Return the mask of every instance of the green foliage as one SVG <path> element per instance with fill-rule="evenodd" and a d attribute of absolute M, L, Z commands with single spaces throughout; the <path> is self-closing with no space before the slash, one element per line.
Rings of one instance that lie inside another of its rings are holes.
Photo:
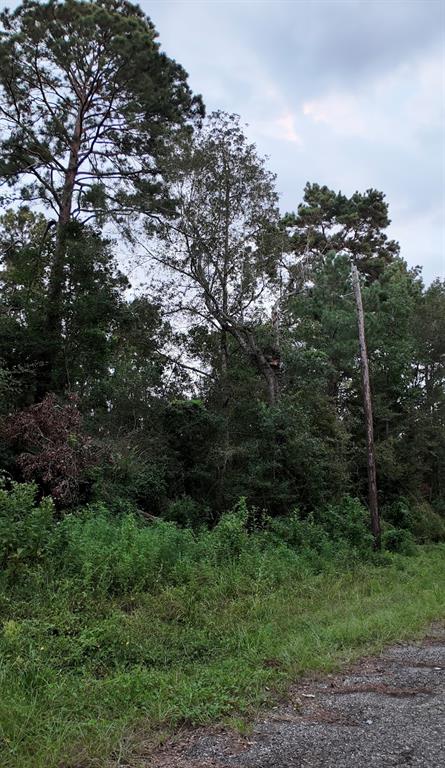
<path fill-rule="evenodd" d="M 217 436 L 219 424 L 218 415 L 212 412 L 201 399 L 179 399 L 175 398 L 168 402 L 162 414 L 162 426 L 168 446 L 170 459 L 168 468 L 170 491 L 173 497 L 184 496 L 189 496 L 199 501 L 209 499 L 214 479 L 214 464 L 212 454 L 209 450 Z M 213 498 L 210 503 L 214 502 Z"/>
<path fill-rule="evenodd" d="M 51 491 L 60 512 L 80 502 L 102 504 L 117 517 L 123 513 L 159 517 L 197 532 L 205 524 L 228 553 L 232 526 L 234 552 L 262 517 L 292 519 L 290 538 L 319 555 L 334 546 L 362 556 L 370 542 L 366 511 L 360 504 L 367 496 L 366 444 L 355 310 L 349 268 L 355 261 L 361 273 L 371 379 L 379 498 L 393 527 L 410 531 L 419 542 L 443 540 L 443 520 L 428 507 L 443 503 L 445 455 L 445 285 L 438 280 L 425 290 L 418 269 L 409 270 L 387 232 L 389 213 L 384 193 L 371 189 L 348 196 L 322 185 L 308 183 L 297 211 L 280 219 L 274 176 L 243 131 L 240 117 L 217 111 L 202 122 L 202 102 L 191 94 L 184 69 L 161 52 L 152 21 L 136 6 L 120 0 L 28 2 L 0 15 L 0 104 L 5 123 L 2 167 L 14 201 L 20 189 L 26 199 L 0 216 L 0 428 L 7 439 L 0 449 L 1 468 L 13 479 L 36 479 L 40 495 Z M 48 434 L 42 429 L 41 442 L 8 440 L 8 425 L 22 423 L 43 404 L 49 388 L 60 396 L 60 409 L 73 393 L 77 398 L 92 456 L 79 467 L 72 432 L 48 452 Z M 128 260 L 121 243 L 102 236 L 110 216 L 118 223 L 120 234 L 138 240 L 138 264 L 128 264 L 137 281 L 132 287 L 119 267 Z M 232 519 L 223 514 L 245 497 L 249 521 L 238 531 L 240 507 Z M 399 521 L 390 506 L 403 495 L 410 499 L 408 519 Z M 34 202 L 43 202 L 56 218 L 46 218 Z"/>
<path fill-rule="evenodd" d="M 347 253 L 356 262 L 358 267 L 372 280 L 379 276 L 386 263 L 390 263 L 399 250 L 399 246 L 395 241 L 389 240 L 384 230 L 389 226 L 388 208 L 384 194 L 374 189 L 369 189 L 363 194 L 356 192 L 349 198 L 340 192 L 337 193 L 325 186 L 307 183 L 304 192 L 303 202 L 299 205 L 297 214 L 286 214 L 283 220 L 283 226 L 291 229 L 290 243 L 297 255 L 310 256 L 311 266 L 323 263 L 324 255 L 330 251 Z M 296 276 L 300 269 L 297 265 Z"/>
<path fill-rule="evenodd" d="M 421 550 L 416 546 L 445 541 L 445 284 L 438 280 L 425 290 L 417 269 L 410 271 L 386 233 L 390 221 L 384 193 L 371 189 L 348 197 L 318 184 L 306 184 L 302 204 L 280 222 L 275 179 L 242 130 L 240 118 L 217 111 L 202 124 L 203 103 L 190 92 L 185 71 L 161 51 L 154 26 L 140 8 L 124 0 L 26 0 L 15 10 L 0 13 L 0 109 L 4 123 L 1 141 L 5 212 L 0 219 L 0 428 L 0 602 L 1 766 L 31 768 L 101 764 L 115 747 L 122 756 L 129 729 L 162 727 L 234 716 L 265 700 L 264 688 L 309 669 L 325 669 L 370 643 L 381 644 L 444 613 L 443 546 Z M 373 554 L 367 507 L 366 450 L 355 309 L 350 284 L 351 259 L 361 271 L 373 400 L 378 486 L 383 513 L 383 553 Z M 102 236 L 110 219 L 138 251 L 138 263 L 129 265 L 139 284 L 131 285 L 119 266 L 128 260 L 121 245 Z M 38 485 L 13 482 L 22 477 L 38 481 Z"/>
<path fill-rule="evenodd" d="M 435 511 L 426 501 L 422 502 L 410 501 L 403 497 L 396 500 L 384 508 L 383 512 L 385 521 L 399 529 L 408 531 L 418 543 L 438 542 L 445 541 L 445 521 L 442 516 Z"/>
<path fill-rule="evenodd" d="M 271 523 L 271 529 L 277 536 L 291 547 L 298 550 L 302 549 L 308 552 L 324 552 L 329 545 L 328 534 L 321 524 L 315 522 L 313 514 L 309 514 L 306 518 L 302 518 L 301 514 L 297 508 L 287 517 L 281 517 L 273 519 Z"/>
<path fill-rule="evenodd" d="M 62 575 L 78 581 L 81 589 L 103 593 L 125 594 L 143 589 L 156 590 L 159 583 L 174 580 L 174 566 L 186 555 L 193 557 L 194 545 L 191 533 L 180 530 L 171 523 L 159 521 L 149 526 L 143 526 L 134 515 L 128 514 L 116 519 L 111 518 L 104 507 L 93 505 L 80 516 L 68 516 L 59 526 L 57 532 L 57 546 L 52 547 L 59 553 L 56 557 L 56 566 Z"/>
<path fill-rule="evenodd" d="M 336 216 L 352 252 L 360 242 L 380 244 L 376 263 L 369 251 L 362 265 L 368 278 L 362 289 L 371 372 L 379 495 L 383 506 L 406 494 L 414 503 L 425 498 L 436 505 L 443 494 L 445 414 L 443 351 L 444 286 L 438 281 L 425 291 L 416 270 L 409 271 L 383 233 L 388 212 L 382 196 L 371 194 L 341 201 L 332 192 L 313 187 L 313 213 L 301 209 L 299 224 L 307 235 L 323 239 L 320 223 L 326 211 L 333 228 L 323 247 L 323 259 L 309 254 L 298 268 L 290 266 L 291 277 L 278 307 L 280 368 L 272 376 L 280 392 L 273 405 L 267 404 L 262 378 L 279 338 L 261 303 L 250 302 L 257 282 L 266 270 L 269 290 L 276 290 L 267 237 L 262 243 L 265 261 L 252 265 L 250 250 L 240 274 L 233 272 L 233 332 L 220 330 L 221 317 L 211 320 L 196 293 L 186 313 L 179 275 L 169 287 L 161 286 L 155 300 L 140 295 L 126 300 L 127 281 L 116 267 L 116 249 L 95 229 L 72 221 L 64 255 L 64 277 L 59 308 L 63 329 L 51 359 L 54 388 L 75 390 L 101 458 L 82 490 L 82 500 L 102 501 L 116 512 L 135 509 L 194 527 L 213 523 L 242 496 L 270 517 L 286 515 L 297 505 L 304 515 L 338 503 L 347 493 L 364 500 L 367 494 L 366 453 L 355 310 L 351 294 L 349 254 L 336 252 Z M 21 411 L 37 399 L 46 345 L 54 343 L 43 330 L 48 309 L 48 274 L 55 257 L 54 226 L 24 207 L 1 218 L 2 271 L 0 277 L 0 386 L 3 412 Z M 256 191 L 261 212 L 268 199 L 275 213 L 272 180 L 245 139 L 236 120 L 217 114 L 195 142 L 196 162 L 205 166 L 210 192 L 217 170 L 224 180 L 224 125 L 231 134 L 230 152 L 240 152 L 239 163 L 253 164 L 269 190 L 263 200 L 261 183 Z M 222 186 L 198 199 L 204 214 L 198 222 L 222 242 L 224 216 L 216 220 Z M 200 258 L 201 281 L 210 268 L 220 281 L 222 264 L 210 237 Z M 15 448 L 2 448 L 1 465 L 16 479 L 21 477 Z M 182 354 L 209 375 L 201 378 L 175 362 Z M 191 326 L 177 334 L 169 318 L 187 316 L 190 309 Z M 355 224 L 368 211 L 371 219 L 360 223 L 357 242 L 351 242 L 351 221 Z M 236 296 L 248 304 L 248 326 L 240 318 Z M 181 146 L 193 168 L 186 166 L 180 173 L 197 172 L 186 147 Z M 420 531 L 425 510 L 418 514 L 419 539 L 426 540 L 427 534 Z M 222 283 L 214 297 L 218 305 L 225 291 Z M 246 236 L 234 226 L 234 243 Z M 244 194 L 231 174 L 241 204 Z M 195 256 L 181 251 L 180 264 Z M 443 536 L 438 521 L 434 538 Z M 268 225 L 262 213 L 261 227 Z"/>
<path fill-rule="evenodd" d="M 19 572 L 23 573 L 29 567 L 34 567 L 43 562 L 49 553 L 48 549 L 55 527 L 54 516 L 55 510 L 51 497 L 45 498 L 36 504 L 37 489 L 36 485 L 14 483 L 10 492 L 0 487 L 0 566 L 9 578 L 15 578 Z"/>
<path fill-rule="evenodd" d="M 208 507 L 198 502 L 190 496 L 184 496 L 171 502 L 163 516 L 168 520 L 182 527 L 199 528 L 209 522 L 210 516 L 210 511 Z"/>
<path fill-rule="evenodd" d="M 417 542 L 421 543 L 434 542 L 441 542 L 445 541 L 445 519 L 434 510 L 428 502 L 414 504 L 412 512 L 412 521 L 410 527 L 413 535 Z"/>
<path fill-rule="evenodd" d="M 3 578 L 0 582 L 0 638 L 2 702 L 0 706 L 1 768 L 74 768 L 79 762 L 104 764 L 114 751 L 130 762 L 143 723 L 144 739 L 186 723 L 199 724 L 247 715 L 303 672 L 332 670 L 339 663 L 418 631 L 445 610 L 443 546 L 408 549 L 412 557 L 404 558 L 398 552 L 408 552 L 406 529 L 388 529 L 385 533 L 389 553 L 377 562 L 360 563 L 346 540 L 353 542 L 362 517 L 356 500 L 345 500 L 343 536 L 334 542 L 321 523 L 295 513 L 291 519 L 262 520 L 262 525 L 252 526 L 258 515 L 243 499 L 210 531 L 193 532 L 163 521 L 144 524 L 136 516 L 110 514 L 106 508 L 97 504 L 55 521 L 50 504 L 36 502 L 34 486 L 24 485 L 0 493 L 2 539 L 20 544 L 28 554 L 19 567 L 8 555 Z M 337 526 L 341 505 L 319 514 L 328 526 Z"/>
<path fill-rule="evenodd" d="M 372 537 L 369 527 L 369 513 L 357 498 L 345 497 L 340 503 L 328 505 L 319 512 L 316 513 L 316 518 L 323 526 L 333 540 L 342 540 L 348 543 L 352 548 L 365 552 L 371 549 Z"/>
<path fill-rule="evenodd" d="M 328 559 L 343 557 L 345 562 L 351 563 L 357 559 L 365 559 L 370 557 L 372 546 L 372 536 L 369 529 L 369 514 L 357 498 L 346 497 L 336 505 L 328 505 L 308 514 L 304 515 L 297 509 L 289 516 L 271 521 L 271 530 L 290 546 L 304 552 L 310 560 L 315 552 Z"/>
<path fill-rule="evenodd" d="M 415 551 L 414 540 L 410 531 L 405 529 L 400 529 L 389 527 L 383 531 L 382 538 L 382 545 L 384 549 L 390 552 L 396 552 L 406 556 L 413 555 Z"/>
<path fill-rule="evenodd" d="M 91 494 L 93 501 L 103 502 L 109 510 L 119 513 L 126 509 L 134 512 L 138 510 L 156 515 L 162 510 L 166 491 L 166 470 L 164 462 L 147 459 L 136 447 L 125 441 L 115 440 L 112 446 L 113 452 L 105 457 L 101 464 L 90 471 L 89 475 L 92 482 L 92 489 Z"/>
<path fill-rule="evenodd" d="M 248 541 L 247 525 L 249 514 L 245 496 L 241 498 L 232 511 L 223 515 L 212 533 L 213 542 L 218 561 L 223 562 L 238 557 L 246 548 Z"/>
<path fill-rule="evenodd" d="M 30 584 L 43 577 L 76 583 L 80 593 L 102 595 L 123 595 L 144 590 L 154 592 L 162 585 L 194 581 L 201 572 L 243 561 L 246 567 L 255 569 L 272 554 L 285 563 L 285 568 L 298 569 L 303 562 L 312 568 L 324 568 L 327 561 L 349 564 L 371 557 L 371 538 L 366 511 L 357 499 L 347 498 L 337 505 L 330 505 L 308 516 L 302 516 L 296 509 L 290 517 L 272 519 L 259 515 L 257 510 L 248 507 L 246 499 L 242 497 L 231 511 L 225 513 L 211 532 L 199 525 L 198 520 L 189 519 L 196 510 L 186 498 L 177 509 L 177 513 L 188 514 L 186 524 L 196 523 L 195 533 L 190 527 L 180 528 L 173 522 L 155 519 L 148 524 L 132 512 L 116 514 L 97 502 L 57 520 L 54 516 L 54 506 L 49 498 L 36 502 L 36 486 L 31 484 L 13 484 L 11 491 L 0 490 L 0 521 L 2 537 L 1 560 L 5 577 L 24 585 L 30 576 Z M 385 540 L 389 551 L 407 551 L 411 533 L 404 527 L 397 529 L 392 526 L 387 531 Z"/>
<path fill-rule="evenodd" d="M 0 173 L 12 193 L 3 197 L 8 203 L 20 199 L 25 203 L 37 201 L 54 215 L 53 253 L 45 279 L 46 294 L 40 344 L 39 375 L 36 384 L 38 398 L 70 387 L 70 379 L 60 359 L 69 357 L 69 344 L 64 336 L 63 293 L 72 267 L 72 252 L 77 246 L 77 229 L 91 221 L 101 230 L 110 218 L 119 223 L 121 233 L 131 237 L 131 229 L 123 224 L 136 215 L 149 216 L 148 232 L 153 233 L 153 212 L 168 217 L 175 208 L 164 178 L 166 161 L 183 133 L 190 139 L 193 121 L 204 115 L 201 98 L 192 96 L 184 69 L 160 50 L 154 25 L 138 6 L 124 0 L 100 0 L 88 3 L 77 0 L 38 2 L 27 0 L 11 12 L 7 9 L 0 14 L 0 107 L 2 122 Z M 104 309 L 100 293 L 93 305 L 85 295 L 85 323 L 79 335 L 77 325 L 67 339 L 82 347 L 94 370 L 96 357 L 87 353 L 98 345 L 100 362 L 107 338 L 100 326 Z M 76 263 L 82 264 L 82 252 L 77 251 Z"/>
<path fill-rule="evenodd" d="M 60 312 L 63 323 L 63 332 L 54 356 L 53 387 L 61 391 L 66 384 L 76 383 L 85 405 L 96 406 L 104 404 L 111 357 L 115 352 L 115 332 L 127 310 L 121 296 L 129 283 L 118 269 L 108 241 L 101 239 L 98 233 L 90 227 L 72 223 L 66 251 L 65 277 L 60 297 Z M 32 402 L 41 372 L 42 355 L 48 341 L 44 331 L 45 314 L 48 306 L 47 275 L 55 255 L 54 230 L 50 222 L 22 207 L 16 212 L 10 210 L 0 218 L 0 236 L 3 253 L 0 276 L 0 356 L 11 381 L 16 382 L 16 392 L 8 393 L 10 405 L 21 406 Z"/>
<path fill-rule="evenodd" d="M 1 171 L 11 185 L 25 179 L 21 190 L 24 200 L 37 196 L 53 209 L 66 203 L 60 194 L 67 179 L 80 211 L 101 223 L 105 214 L 112 209 L 123 216 L 130 210 L 153 209 L 161 202 L 167 206 L 165 188 L 157 179 L 173 134 L 178 132 L 187 120 L 203 112 L 201 99 L 193 96 L 187 84 L 187 76 L 182 67 L 159 50 L 154 26 L 137 5 L 117 0 L 100 0 L 86 3 L 70 0 L 66 2 L 25 2 L 13 11 L 4 11 L 0 17 L 2 31 L 0 49 L 0 95 L 4 125 Z M 66 157 L 76 144 L 83 157 L 82 174 L 75 154 L 71 169 L 74 179 L 64 173 Z M 116 102 L 120 105 L 117 113 L 112 109 Z M 78 127 L 79 114 L 83 130 Z"/>

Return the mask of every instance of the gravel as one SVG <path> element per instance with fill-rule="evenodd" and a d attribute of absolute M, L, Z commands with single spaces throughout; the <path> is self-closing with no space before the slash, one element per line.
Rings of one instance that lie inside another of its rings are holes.
<path fill-rule="evenodd" d="M 170 744 L 137 765 L 149 768 L 391 768 L 398 766 L 421 766 L 425 768 L 445 768 L 445 628 L 436 628 L 429 638 L 418 644 L 399 645 L 386 649 L 381 656 L 364 659 L 346 672 L 316 680 L 305 679 L 290 689 L 286 702 L 274 708 L 255 723 L 250 737 L 242 737 L 226 730 L 202 730 L 193 732 L 183 739 Z"/>

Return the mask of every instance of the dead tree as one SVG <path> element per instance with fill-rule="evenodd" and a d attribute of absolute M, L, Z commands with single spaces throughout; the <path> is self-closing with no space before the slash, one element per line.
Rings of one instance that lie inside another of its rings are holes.
<path fill-rule="evenodd" d="M 377 492 L 376 468 L 374 442 L 372 404 L 369 371 L 369 366 L 365 333 L 363 305 L 358 271 L 356 266 L 352 264 L 352 281 L 357 311 L 359 343 L 360 351 L 363 398 L 366 434 L 368 482 L 368 495 L 371 518 L 371 527 L 374 540 L 374 550 L 380 549 L 381 543 L 381 531 Z"/>

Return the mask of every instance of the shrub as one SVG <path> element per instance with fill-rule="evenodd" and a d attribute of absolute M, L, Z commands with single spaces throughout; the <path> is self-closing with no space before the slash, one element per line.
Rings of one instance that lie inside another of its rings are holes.
<path fill-rule="evenodd" d="M 192 532 L 179 530 L 174 524 L 162 521 L 146 525 L 130 514 L 115 518 L 110 516 L 106 508 L 100 505 L 92 505 L 86 509 L 82 517 L 69 516 L 60 524 L 58 534 L 63 541 L 64 563 L 61 567 L 70 577 L 79 579 L 84 589 L 104 592 L 123 593 L 131 590 L 150 589 L 170 577 L 175 565 L 180 558 L 193 552 L 194 542 Z"/>
<path fill-rule="evenodd" d="M 409 503 L 405 497 L 400 497 L 391 503 L 385 506 L 382 511 L 382 516 L 386 522 L 395 528 L 406 529 L 410 530 L 412 522 L 412 516 Z"/>
<path fill-rule="evenodd" d="M 230 513 L 224 514 L 212 532 L 212 545 L 219 561 L 236 558 L 246 546 L 248 542 L 247 526 L 249 515 L 246 498 L 241 497 Z"/>
<path fill-rule="evenodd" d="M 424 501 L 413 506 L 411 517 L 411 523 L 410 528 L 415 538 L 419 543 L 436 542 L 445 541 L 445 521 L 432 507 L 428 502 Z"/>
<path fill-rule="evenodd" d="M 368 512 L 358 499 L 347 496 L 340 503 L 328 505 L 316 513 L 315 518 L 326 531 L 332 540 L 337 541 L 344 541 L 350 546 L 361 552 L 371 550 L 373 539 L 370 529 Z"/>
<path fill-rule="evenodd" d="M 382 548 L 391 552 L 396 552 L 403 555 L 412 555 L 415 551 L 415 546 L 413 536 L 408 530 L 399 528 L 388 527 L 382 534 Z"/>
<path fill-rule="evenodd" d="M 372 539 L 367 526 L 367 512 L 356 499 L 345 499 L 342 504 L 331 505 L 320 512 L 303 517 L 297 509 L 287 518 L 263 519 L 252 528 L 256 512 L 248 508 L 245 496 L 241 498 L 231 511 L 223 515 L 213 530 L 181 528 L 174 522 L 156 519 L 148 524 L 132 513 L 117 515 L 102 504 L 92 504 L 57 520 L 52 499 L 38 500 L 35 484 L 13 484 L 10 491 L 0 490 L 0 563 L 8 578 L 13 575 L 19 588 L 36 583 L 30 578 L 61 581 L 72 594 L 127 594 L 133 591 L 157 592 L 161 586 L 194 584 L 198 590 L 205 583 L 220 582 L 227 589 L 250 589 L 252 582 L 276 581 L 291 570 L 324 571 L 330 564 L 349 564 L 372 553 Z M 383 537 L 384 546 L 388 551 L 409 554 L 413 551 L 413 537 L 408 529 L 387 525 Z M 188 514 L 188 522 L 197 508 L 189 498 L 175 509 Z"/>
<path fill-rule="evenodd" d="M 92 500 L 105 503 L 108 509 L 115 514 L 131 510 L 136 513 L 137 509 L 156 515 L 160 513 L 166 494 L 165 468 L 161 460 L 157 463 L 147 460 L 142 453 L 125 441 L 113 446 L 100 465 L 93 468 L 89 473 L 92 481 Z"/>
<path fill-rule="evenodd" d="M 200 504 L 195 500 L 189 496 L 184 496 L 175 500 L 169 504 L 167 511 L 164 516 L 168 520 L 176 523 L 182 527 L 198 528 L 208 522 L 210 518 L 210 509 L 205 505 Z"/>
<path fill-rule="evenodd" d="M 98 455 L 91 438 L 83 432 L 82 417 L 78 408 L 77 398 L 73 395 L 66 404 L 61 402 L 51 393 L 43 401 L 15 414 L 5 421 L 3 428 L 6 438 L 21 451 L 17 460 L 26 480 L 38 482 L 46 493 L 50 494 L 59 505 L 65 506 L 80 502 L 82 484 L 86 483 L 87 470 L 96 463 Z"/>
<path fill-rule="evenodd" d="M 12 573 L 16 573 L 20 567 L 35 565 L 43 560 L 47 554 L 52 531 L 54 527 L 54 505 L 51 498 L 45 498 L 36 504 L 37 488 L 36 484 L 24 484 L 14 483 L 10 491 L 0 488 L 0 566 Z"/>
<path fill-rule="evenodd" d="M 287 517 L 282 517 L 271 520 L 271 529 L 276 536 L 294 549 L 314 550 L 319 552 L 323 550 L 328 543 L 328 536 L 326 531 L 321 524 L 315 522 L 313 514 L 308 515 L 306 518 L 302 519 L 300 511 L 296 509 Z"/>
<path fill-rule="evenodd" d="M 422 543 L 445 541 L 445 521 L 431 506 L 427 501 L 410 504 L 403 496 L 389 505 L 384 508 L 383 515 L 386 522 L 396 528 L 409 531 L 417 542 Z"/>

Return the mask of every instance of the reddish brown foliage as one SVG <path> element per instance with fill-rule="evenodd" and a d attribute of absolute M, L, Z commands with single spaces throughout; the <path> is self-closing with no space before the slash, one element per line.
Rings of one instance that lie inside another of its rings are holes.
<path fill-rule="evenodd" d="M 62 403 L 52 394 L 48 394 L 43 401 L 9 417 L 4 426 L 4 433 L 7 439 L 16 445 L 20 451 L 17 461 L 26 480 L 34 480 L 40 483 L 46 491 L 50 493 L 58 504 L 64 506 L 78 501 L 80 487 L 85 478 L 86 470 L 96 463 L 97 454 L 94 450 L 93 440 L 82 431 L 82 417 L 79 411 L 77 398 L 71 395 L 67 403 Z"/>

